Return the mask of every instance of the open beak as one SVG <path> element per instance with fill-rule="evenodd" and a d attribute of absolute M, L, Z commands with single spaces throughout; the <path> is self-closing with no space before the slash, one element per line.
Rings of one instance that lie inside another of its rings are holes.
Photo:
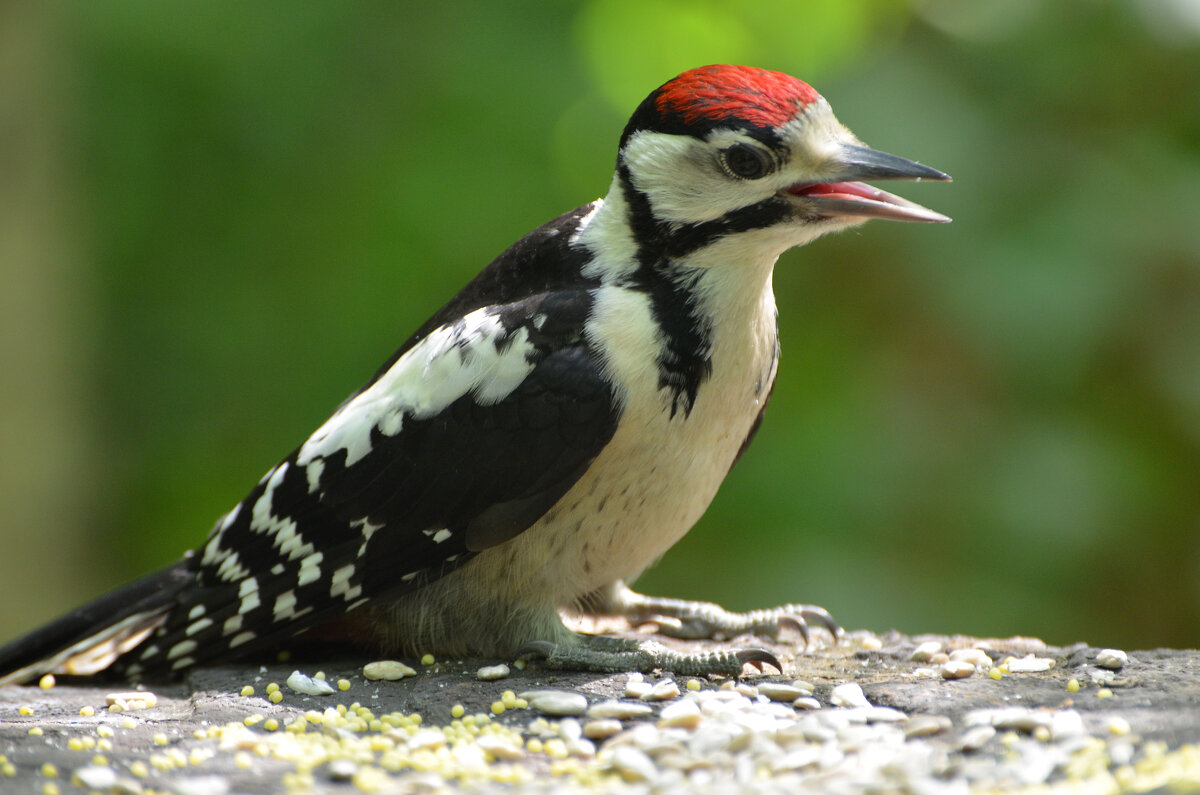
<path fill-rule="evenodd" d="M 950 176 L 938 170 L 897 156 L 860 146 L 845 145 L 838 161 L 838 169 L 830 181 L 818 183 L 798 183 L 785 189 L 784 193 L 805 199 L 806 210 L 820 217 L 854 217 L 888 219 L 901 221 L 945 223 L 951 221 L 949 217 L 857 180 L 875 180 L 898 179 L 951 181 Z"/>

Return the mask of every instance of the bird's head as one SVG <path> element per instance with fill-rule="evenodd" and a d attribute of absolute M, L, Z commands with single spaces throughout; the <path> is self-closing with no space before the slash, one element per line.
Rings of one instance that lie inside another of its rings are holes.
<path fill-rule="evenodd" d="M 768 229 L 766 238 L 780 251 L 806 242 L 822 234 L 879 218 L 903 221 L 945 222 L 951 219 L 863 182 L 896 179 L 950 180 L 944 172 L 867 147 L 835 118 L 829 105 L 811 86 L 786 74 L 743 66 L 713 65 L 687 71 L 657 89 L 635 110 L 621 138 L 617 180 L 630 206 L 638 237 L 646 244 L 658 238 L 670 250 L 686 240 Z"/>

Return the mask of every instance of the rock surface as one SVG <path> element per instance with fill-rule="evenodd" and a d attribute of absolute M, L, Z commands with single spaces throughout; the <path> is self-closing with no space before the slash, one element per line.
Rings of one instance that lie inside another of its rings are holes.
<path fill-rule="evenodd" d="M 152 707 L 126 697 L 111 711 L 107 695 L 131 689 L 126 683 L 60 682 L 54 688 L 0 687 L 0 792 L 76 791 L 201 793 L 506 791 L 857 792 L 866 789 L 933 792 L 1009 789 L 1059 782 L 1107 792 L 1200 788 L 1200 651 L 1187 650 L 1128 651 L 1128 661 L 1116 671 L 1097 664 L 1098 647 L 1049 647 L 1035 639 L 857 634 L 803 652 L 795 645 L 740 638 L 738 646 L 761 645 L 781 658 L 785 674 L 747 672 L 741 680 L 675 678 L 681 695 L 665 701 L 644 701 L 619 723 L 592 726 L 595 716 L 546 716 L 514 694 L 553 689 L 583 695 L 590 705 L 613 700 L 627 703 L 628 674 L 601 675 L 541 671 L 535 663 L 495 681 L 476 678 L 480 667 L 498 660 L 440 660 L 429 666 L 408 659 L 417 675 L 396 681 L 368 681 L 361 659 L 302 658 L 265 666 L 204 668 L 179 683 L 143 685 L 158 697 Z M 284 684 L 293 670 L 350 681 L 350 688 L 327 695 L 301 695 Z M 934 640 L 948 660 L 956 650 L 982 650 L 958 654 L 954 661 L 975 660 L 974 674 L 945 679 L 936 655 L 912 653 Z M 775 700 L 747 685 L 794 685 L 802 692 L 811 683 L 818 708 Z M 867 705 L 830 706 L 835 685 L 859 684 Z M 644 677 L 652 686 L 672 678 L 668 672 Z M 269 700 L 267 685 L 280 685 L 283 700 Z"/>

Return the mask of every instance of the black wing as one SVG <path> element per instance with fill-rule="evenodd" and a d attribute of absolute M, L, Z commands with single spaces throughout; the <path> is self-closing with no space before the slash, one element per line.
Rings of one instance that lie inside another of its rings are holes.
<path fill-rule="evenodd" d="M 592 284 L 579 277 L 581 253 L 570 246 L 569 239 L 585 207 L 536 230 L 505 253 L 405 343 L 393 358 L 294 453 L 267 473 L 246 498 L 220 520 L 203 548 L 186 562 L 192 583 L 161 590 L 156 604 L 143 605 L 144 625 L 153 634 L 115 665 L 129 671 L 171 670 L 268 647 L 375 599 L 392 598 L 445 575 L 480 551 L 520 534 L 567 492 L 612 437 L 620 411 L 610 386 L 582 331 L 592 306 Z M 56 631 L 56 652 L 104 631 L 104 623 L 82 626 L 66 617 L 72 639 Z M 34 652 L 22 646 L 23 662 Z"/>

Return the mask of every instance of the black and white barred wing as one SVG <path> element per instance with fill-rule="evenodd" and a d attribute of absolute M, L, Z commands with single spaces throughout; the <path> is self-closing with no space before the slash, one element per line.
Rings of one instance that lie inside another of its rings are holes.
<path fill-rule="evenodd" d="M 563 290 L 477 310 L 430 330 L 347 402 L 292 455 L 268 472 L 245 499 L 218 522 L 205 546 L 196 555 L 157 575 L 164 582 L 158 611 L 143 609 L 136 617 L 152 634 L 115 664 L 130 672 L 180 669 L 202 661 L 236 656 L 270 646 L 372 601 L 396 596 L 452 571 L 482 550 L 509 539 L 531 525 L 571 487 L 611 437 L 619 414 L 611 390 L 581 332 L 592 299 L 586 291 Z M 77 626 L 58 632 L 57 648 L 86 646 L 86 632 Z"/>

